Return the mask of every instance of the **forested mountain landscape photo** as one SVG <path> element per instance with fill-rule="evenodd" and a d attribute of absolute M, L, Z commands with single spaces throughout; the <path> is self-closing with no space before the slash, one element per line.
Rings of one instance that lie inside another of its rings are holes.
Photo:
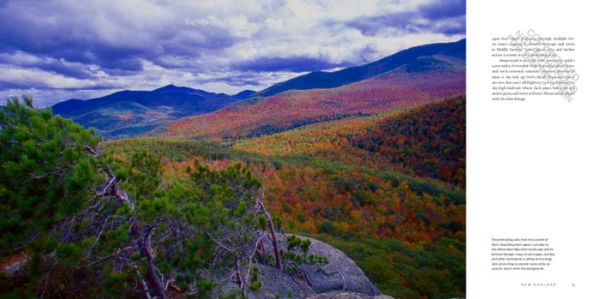
<path fill-rule="evenodd" d="M 143 0 L 116 2 L 22 1 L 0 1 L 0 94 L 3 98 L 0 114 L 0 297 L 14 298 L 464 298 L 466 286 L 466 202 L 465 198 L 466 72 L 465 1 L 261 1 L 243 4 L 233 1 L 157 1 Z"/>

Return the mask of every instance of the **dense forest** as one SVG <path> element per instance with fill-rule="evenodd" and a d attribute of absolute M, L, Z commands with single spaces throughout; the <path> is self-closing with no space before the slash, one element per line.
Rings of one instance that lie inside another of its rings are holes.
<path fill-rule="evenodd" d="M 308 255 L 309 240 L 285 239 L 268 246 L 279 232 L 295 233 L 324 241 L 340 249 L 356 262 L 383 293 L 399 298 L 458 297 L 465 295 L 465 201 L 464 96 L 410 108 L 313 124 L 276 134 L 221 143 L 202 141 L 143 138 L 103 141 L 98 135 L 46 110 L 33 109 L 30 99 L 10 101 L 1 115 L 2 130 L 0 136 L 2 219 L 0 223 L 2 264 L 21 259 L 28 265 L 0 279 L 0 292 L 17 297 L 28 296 L 65 297 L 75 293 L 111 297 L 170 297 L 176 294 L 198 297 L 221 295 L 244 296 L 261 288 L 257 265 L 264 265 L 288 272 L 296 263 L 327 264 L 327 257 Z M 237 286 L 233 289 L 226 286 L 232 276 Z"/>
<path fill-rule="evenodd" d="M 229 146 L 207 142 L 145 138 L 111 141 L 105 146 L 116 155 L 127 156 L 140 149 L 154 150 L 161 153 L 166 164 L 165 173 L 166 180 L 182 182 L 187 168 L 197 159 L 213 167 L 222 169 L 233 163 L 244 163 L 262 181 L 265 188 L 265 201 L 271 208 L 275 217 L 287 231 L 312 236 L 329 242 L 349 254 L 384 293 L 401 298 L 458 296 L 464 293 L 465 232 L 464 155 L 465 97 L 459 97 L 409 109 L 403 109 L 370 116 L 358 117 L 319 123 L 280 133 L 256 138 L 238 140 Z M 393 157 L 405 155 L 404 150 L 432 161 L 427 163 L 410 164 Z M 406 138 L 409 142 L 391 152 L 393 138 Z M 377 146 L 368 149 L 360 143 L 365 141 L 377 142 Z M 451 176 L 439 176 L 443 167 L 452 169 Z M 370 141 L 378 138 L 390 138 L 383 141 Z"/>
<path fill-rule="evenodd" d="M 14 269 L 5 270 L 0 278 L 0 292 L 7 297 L 17 298 L 38 296 L 55 298 L 76 297 L 127 297 L 168 298 L 176 294 L 200 297 L 215 295 L 242 297 L 261 288 L 256 265 L 264 264 L 288 273 L 299 263 L 322 264 L 329 262 L 322 256 L 307 255 L 311 241 L 292 236 L 281 242 L 275 235 L 281 227 L 276 225 L 264 203 L 264 187 L 245 165 L 234 163 L 222 169 L 210 168 L 196 160 L 192 167 L 186 167 L 187 184 L 167 183 L 163 180 L 164 164 L 162 156 L 140 149 L 122 159 L 104 151 L 100 137 L 69 120 L 51 114 L 50 110 L 34 110 L 31 99 L 25 98 L 23 103 L 13 98 L 0 113 L 0 145 L 3 150 L 0 156 L 0 194 L 1 198 L 0 248 L 3 264 L 13 265 Z M 237 287 L 227 293 L 219 292 L 219 288 L 234 280 Z"/>
<path fill-rule="evenodd" d="M 324 122 L 280 133 L 257 138 L 238 140 L 234 145 L 235 149 L 272 156 L 287 157 L 306 155 L 311 157 L 381 169 L 400 171 L 423 177 L 435 178 L 464 187 L 465 169 L 465 97 L 459 97 L 415 108 L 410 108 L 363 117 L 348 118 L 337 121 Z"/>
<path fill-rule="evenodd" d="M 213 140 L 226 140 L 265 135 L 284 131 L 312 123 L 374 113 L 393 109 L 410 107 L 464 94 L 464 69 L 439 72 L 428 72 L 410 73 L 403 70 L 397 70 L 362 81 L 330 89 L 291 90 L 264 98 L 258 97 L 234 104 L 212 113 L 181 118 L 160 129 L 154 131 L 164 137 L 175 138 L 209 138 Z"/>

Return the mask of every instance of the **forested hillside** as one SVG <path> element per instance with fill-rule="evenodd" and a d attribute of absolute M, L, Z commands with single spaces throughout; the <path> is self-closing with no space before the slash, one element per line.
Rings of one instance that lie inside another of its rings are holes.
<path fill-rule="evenodd" d="M 401 298 L 464 296 L 465 228 L 464 162 L 464 96 L 410 109 L 316 124 L 274 135 L 240 141 L 228 147 L 215 143 L 146 138 L 122 140 L 100 143 L 100 138 L 67 120 L 53 116 L 49 110 L 33 110 L 29 103 L 11 102 L 2 114 L 2 169 L 3 219 L 1 223 L 3 263 L 27 261 L 27 266 L 2 279 L 0 290 L 22 295 L 31 294 L 59 297 L 83 290 L 97 294 L 116 294 L 170 296 L 177 293 L 216 294 L 226 285 L 223 274 L 244 272 L 226 260 L 251 270 L 233 289 L 245 293 L 260 292 L 260 275 L 251 274 L 257 257 L 241 248 L 268 240 L 270 218 L 273 229 L 302 234 L 326 241 L 348 253 L 383 292 Z M 283 240 L 279 246 L 287 249 L 279 262 L 273 256 L 261 262 L 276 268 L 302 256 L 302 249 Z M 295 263 L 326 264 L 326 258 L 306 254 Z M 243 228 L 247 233 L 230 235 L 229 225 Z M 251 233 L 265 228 L 265 235 Z M 241 246 L 232 254 L 230 246 Z"/>
<path fill-rule="evenodd" d="M 246 91 L 233 96 L 208 92 L 202 90 L 168 85 L 151 91 L 135 91 L 127 90 L 118 92 L 102 97 L 86 100 L 73 99 L 61 102 L 51 107 L 54 113 L 70 119 L 87 128 L 94 128 L 106 138 L 110 139 L 137 136 L 143 134 L 168 121 L 185 116 L 212 112 L 251 95 L 253 92 Z"/>
<path fill-rule="evenodd" d="M 420 107 L 372 116 L 347 119 L 316 124 L 278 134 L 238 141 L 230 148 L 203 142 L 156 139 L 137 139 L 113 141 L 107 144 L 107 149 L 116 155 L 127 156 L 139 149 L 152 149 L 160 152 L 166 164 L 165 180 L 176 182 L 185 181 L 185 168 L 193 166 L 195 158 L 215 168 L 224 168 L 239 161 L 248 166 L 265 185 L 265 201 L 272 209 L 276 219 L 289 232 L 295 232 L 325 240 L 340 248 L 350 255 L 383 292 L 400 298 L 433 297 L 440 296 L 447 297 L 464 295 L 465 224 L 464 163 L 464 96 Z M 415 141 L 405 147 L 433 161 L 424 169 L 421 164 L 410 165 L 397 158 L 405 156 L 404 151 L 389 151 L 393 140 L 401 137 Z M 453 168 L 454 176 L 438 177 L 444 167 Z M 379 144 L 369 149 L 360 144 L 366 140 Z"/>
<path fill-rule="evenodd" d="M 70 100 L 46 109 L 35 109 L 31 98 L 10 99 L 0 113 L 0 294 L 9 298 L 34 297 L 57 298 L 85 297 L 112 298 L 303 298 L 332 291 L 353 291 L 367 296 L 385 294 L 400 298 L 456 298 L 465 296 L 465 60 L 463 42 L 430 45 L 399 52 L 370 64 L 331 72 L 317 72 L 285 81 L 258 92 L 247 90 L 231 96 L 171 85 L 151 91 L 124 91 L 88 101 Z"/>
<path fill-rule="evenodd" d="M 454 42 L 423 45 L 404 50 L 395 54 L 365 65 L 348 68 L 334 72 L 314 72 L 279 83 L 257 93 L 257 95 L 266 96 L 272 95 L 283 92 L 287 90 L 299 90 L 323 88 L 333 88 L 349 84 L 370 78 L 390 71 L 402 66 L 407 66 L 406 70 L 412 72 L 435 69 L 443 67 L 447 63 L 443 59 L 439 59 L 441 56 L 453 59 L 465 60 L 465 55 L 466 39 Z M 434 58 L 424 58 L 438 55 Z"/>
<path fill-rule="evenodd" d="M 37 297 L 63 298 L 68 297 L 92 297 L 160 298 L 189 296 L 198 297 L 261 297 L 261 285 L 273 282 L 263 278 L 266 270 L 290 282 L 281 286 L 281 293 L 287 290 L 288 297 L 314 293 L 313 289 L 301 289 L 292 282 L 298 274 L 314 272 L 329 264 L 329 253 L 315 254 L 311 250 L 311 240 L 278 234 L 282 224 L 276 224 L 263 200 L 265 189 L 247 166 L 235 162 L 223 168 L 210 167 L 196 160 L 185 168 L 185 179 L 178 181 L 166 180 L 165 166 L 170 148 L 146 151 L 143 146 L 121 155 L 106 150 L 95 133 L 59 116 L 53 116 L 50 110 L 33 110 L 32 101 L 26 97 L 23 103 L 14 98 L 0 113 L 0 146 L 4 149 L 0 155 L 0 214 L 0 258 L 2 269 L 0 280 L 0 293 L 10 298 Z M 372 286 L 369 294 L 378 294 L 378 290 Z"/>
<path fill-rule="evenodd" d="M 394 111 L 366 117 L 357 117 L 334 121 L 324 122 L 276 134 L 237 141 L 233 146 L 235 149 L 272 156 L 284 157 L 307 156 L 385 170 L 400 171 L 404 173 L 411 173 L 421 177 L 435 178 L 464 187 L 465 171 L 465 97 L 459 97 L 405 110 Z"/>
<path fill-rule="evenodd" d="M 363 66 L 353 67 L 330 73 L 322 72 L 312 73 L 279 83 L 257 93 L 253 97 L 209 114 L 186 117 L 172 122 L 155 130 L 154 134 L 166 137 L 220 140 L 234 140 L 242 138 L 267 135 L 314 123 L 388 111 L 394 109 L 417 106 L 452 97 L 463 95 L 465 91 L 465 40 L 452 43 L 426 45 L 404 50 L 375 62 Z"/>
<path fill-rule="evenodd" d="M 386 111 L 390 109 L 416 106 L 447 98 L 464 94 L 465 88 L 464 66 L 451 66 L 441 70 L 410 73 L 400 69 L 369 79 L 340 87 L 329 89 L 291 90 L 265 98 L 253 98 L 236 104 L 209 114 L 187 117 L 175 121 L 158 131 L 162 137 L 193 138 L 209 138 L 213 140 L 234 139 L 272 134 L 312 123 Z"/>

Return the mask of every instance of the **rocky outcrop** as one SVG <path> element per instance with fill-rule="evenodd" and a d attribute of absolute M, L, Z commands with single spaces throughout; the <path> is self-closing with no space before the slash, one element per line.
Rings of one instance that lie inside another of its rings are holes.
<path fill-rule="evenodd" d="M 303 239 L 310 239 L 311 245 L 308 254 L 326 256 L 330 262 L 324 265 L 303 264 L 298 267 L 301 271 L 295 274 L 287 274 L 269 266 L 259 265 L 259 279 L 263 286 L 258 290 L 248 292 L 248 298 L 335 298 L 354 299 L 373 298 L 382 299 L 391 297 L 382 295 L 381 293 L 366 276 L 362 270 L 347 256 L 341 251 L 328 244 L 318 240 L 301 236 L 297 236 Z M 231 284 L 223 290 L 225 294 L 235 289 L 235 285 Z M 283 242 L 285 235 L 277 235 Z M 272 250 L 267 244 L 267 251 Z"/>
<path fill-rule="evenodd" d="M 381 293 L 366 276 L 362 270 L 347 256 L 340 250 L 324 242 L 310 238 L 311 242 L 309 254 L 321 255 L 328 257 L 329 263 L 320 267 L 308 264 L 299 266 L 306 274 L 307 280 L 313 290 L 317 293 L 323 293 L 336 290 L 349 291 L 370 295 L 379 295 Z"/>
<path fill-rule="evenodd" d="M 393 299 L 393 297 L 385 295 L 375 295 L 373 296 L 359 293 L 351 292 L 347 292 L 336 291 L 332 292 L 324 293 L 309 296 L 307 299 Z"/>

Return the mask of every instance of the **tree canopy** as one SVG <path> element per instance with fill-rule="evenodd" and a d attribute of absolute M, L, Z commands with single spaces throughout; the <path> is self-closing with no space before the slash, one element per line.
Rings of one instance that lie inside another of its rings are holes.
<path fill-rule="evenodd" d="M 220 286 L 234 282 L 238 287 L 236 297 L 261 288 L 255 264 L 260 262 L 285 272 L 297 247 L 306 253 L 310 242 L 291 239 L 287 246 L 278 245 L 274 222 L 263 203 L 264 191 L 259 180 L 242 164 L 235 164 L 223 169 L 212 169 L 198 162 L 187 170 L 191 184 L 168 184 L 163 181 L 161 157 L 145 151 L 135 152 L 125 157 L 116 158 L 103 152 L 101 137 L 62 117 L 53 115 L 49 109 L 35 109 L 30 98 L 9 100 L 4 110 L 0 112 L 0 214 L 0 250 L 3 257 L 20 254 L 25 266 L 0 280 L 0 290 L 18 297 L 30 295 L 57 297 L 90 294 L 97 296 L 151 297 L 166 298 L 171 291 L 200 297 L 218 293 Z M 287 262 L 281 262 L 284 251 Z M 273 242 L 269 247 L 264 242 Z"/>

